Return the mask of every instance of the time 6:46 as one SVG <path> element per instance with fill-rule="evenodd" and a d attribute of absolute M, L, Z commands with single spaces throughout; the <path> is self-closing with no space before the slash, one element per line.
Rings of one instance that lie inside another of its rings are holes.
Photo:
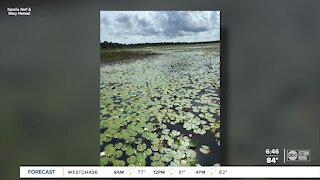
<path fill-rule="evenodd" d="M 274 154 L 274 155 L 278 155 L 280 151 L 278 150 L 280 149 L 266 149 L 265 152 L 267 155 Z"/>

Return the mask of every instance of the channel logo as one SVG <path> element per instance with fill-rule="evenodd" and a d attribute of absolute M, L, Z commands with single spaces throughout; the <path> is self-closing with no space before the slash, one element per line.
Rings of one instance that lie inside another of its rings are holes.
<path fill-rule="evenodd" d="M 288 149 L 286 155 L 287 162 L 288 161 L 310 161 L 310 155 L 311 157 L 310 150 L 308 149 Z"/>

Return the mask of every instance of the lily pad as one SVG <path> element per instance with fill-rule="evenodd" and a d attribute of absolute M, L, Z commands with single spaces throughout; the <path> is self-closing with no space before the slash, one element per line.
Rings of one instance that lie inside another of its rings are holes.
<path fill-rule="evenodd" d="M 116 150 L 113 146 L 114 145 L 110 144 L 106 146 L 105 149 L 105 156 L 109 157 L 109 156 L 113 155 Z"/>
<path fill-rule="evenodd" d="M 150 164 L 153 166 L 164 166 L 165 164 L 161 161 L 154 161 Z"/>
<path fill-rule="evenodd" d="M 123 145 L 121 142 L 114 145 L 116 146 L 113 146 L 117 149 L 121 149 L 121 148 Z"/>
<path fill-rule="evenodd" d="M 171 133 L 172 138 L 173 137 L 176 137 L 180 135 L 180 132 L 176 130 L 173 130 Z"/>
<path fill-rule="evenodd" d="M 107 157 L 101 157 L 100 160 L 100 166 L 104 166 L 105 165 L 109 162 L 109 158 Z"/>
<path fill-rule="evenodd" d="M 130 164 L 134 164 L 136 161 L 136 156 L 131 156 L 127 158 L 127 162 Z"/>
<path fill-rule="evenodd" d="M 169 134 L 170 130 L 169 129 L 166 129 L 162 130 L 162 133 L 166 135 L 167 134 Z"/>
<path fill-rule="evenodd" d="M 199 150 L 200 150 L 201 153 L 206 154 L 210 153 L 209 147 L 205 145 L 202 145 Z"/>
<path fill-rule="evenodd" d="M 175 167 L 181 166 L 180 161 L 176 160 L 175 160 L 171 162 L 170 161 L 170 166 L 177 166 Z"/>
<path fill-rule="evenodd" d="M 130 147 L 129 147 L 126 152 L 127 156 L 128 154 L 129 156 L 134 154 L 135 153 L 135 149 L 134 149 Z"/>
<path fill-rule="evenodd" d="M 114 166 L 125 166 L 125 162 L 122 160 L 114 160 L 113 163 Z"/>
<path fill-rule="evenodd" d="M 196 152 L 194 150 L 188 149 L 186 152 L 186 157 L 194 159 L 195 157 L 196 159 Z"/>
<path fill-rule="evenodd" d="M 115 151 L 114 155 L 116 158 L 120 158 L 122 156 L 123 152 L 120 150 L 116 150 L 118 151 Z"/>
<path fill-rule="evenodd" d="M 180 164 L 182 166 L 187 166 L 188 165 L 188 161 L 184 159 L 181 159 Z"/>
<path fill-rule="evenodd" d="M 161 156 L 160 154 L 156 152 L 157 153 L 154 153 L 153 157 L 152 155 L 150 159 L 154 161 L 156 161 L 160 160 Z"/>
<path fill-rule="evenodd" d="M 170 154 L 164 154 L 163 157 L 163 161 L 166 162 L 170 162 L 172 159 L 172 155 Z"/>
<path fill-rule="evenodd" d="M 148 156 L 152 154 L 152 150 L 149 148 L 147 149 L 145 150 L 147 151 L 145 151 Z"/>
<path fill-rule="evenodd" d="M 158 145 L 151 145 L 151 149 L 154 151 L 158 151 L 159 149 L 158 150 Z"/>
<path fill-rule="evenodd" d="M 147 147 L 146 144 L 142 143 L 144 144 L 140 144 L 137 146 L 137 150 L 140 151 L 144 151 L 146 148 Z"/>
<path fill-rule="evenodd" d="M 190 140 L 186 138 L 182 138 L 181 140 L 180 138 L 180 145 L 185 146 L 185 147 L 189 146 L 189 142 Z"/>
<path fill-rule="evenodd" d="M 172 154 L 173 158 L 176 159 L 180 160 L 183 156 L 184 153 L 182 151 L 178 150 L 177 151 L 173 151 Z"/>

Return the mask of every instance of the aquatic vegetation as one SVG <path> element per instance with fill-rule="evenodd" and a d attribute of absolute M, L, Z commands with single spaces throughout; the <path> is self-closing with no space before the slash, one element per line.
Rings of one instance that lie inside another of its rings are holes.
<path fill-rule="evenodd" d="M 140 144 L 137 146 L 137 150 L 140 151 L 144 151 L 146 148 L 146 144 Z"/>
<path fill-rule="evenodd" d="M 220 84 L 220 63 L 219 52 L 213 51 L 213 44 L 201 47 L 192 46 L 195 48 L 181 46 L 168 50 L 164 47 L 154 47 L 150 49 L 158 55 L 127 63 L 112 64 L 101 67 L 100 78 L 100 143 L 101 147 L 100 160 L 100 165 L 125 166 L 143 166 L 147 165 L 158 166 L 192 166 L 201 165 L 201 156 L 209 154 L 213 143 L 220 145 L 220 100 L 219 96 Z M 210 136 L 207 145 L 198 144 L 194 139 L 200 136 Z M 202 153 L 197 154 L 196 148 Z M 220 162 L 211 162 L 215 164 Z"/>
<path fill-rule="evenodd" d="M 136 161 L 136 156 L 130 156 L 127 160 L 127 162 L 131 165 L 133 165 Z"/>
<path fill-rule="evenodd" d="M 105 156 L 112 156 L 116 150 L 113 146 L 114 145 L 110 144 L 106 146 L 105 149 Z"/>
<path fill-rule="evenodd" d="M 210 152 L 209 148 L 210 147 L 206 145 L 202 145 L 199 150 L 200 152 L 204 154 L 208 154 Z"/>

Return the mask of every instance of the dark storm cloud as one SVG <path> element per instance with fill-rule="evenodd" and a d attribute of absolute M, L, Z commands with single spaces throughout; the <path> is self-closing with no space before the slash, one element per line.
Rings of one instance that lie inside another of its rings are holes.
<path fill-rule="evenodd" d="M 132 11 L 127 12 L 123 11 L 124 12 L 101 12 L 101 41 L 110 41 L 124 43 L 153 42 L 180 41 L 185 41 L 189 42 L 196 41 L 219 40 L 220 27 L 219 12 L 215 12 L 203 11 L 199 12 L 193 11 L 138 11 L 140 12 Z"/>

